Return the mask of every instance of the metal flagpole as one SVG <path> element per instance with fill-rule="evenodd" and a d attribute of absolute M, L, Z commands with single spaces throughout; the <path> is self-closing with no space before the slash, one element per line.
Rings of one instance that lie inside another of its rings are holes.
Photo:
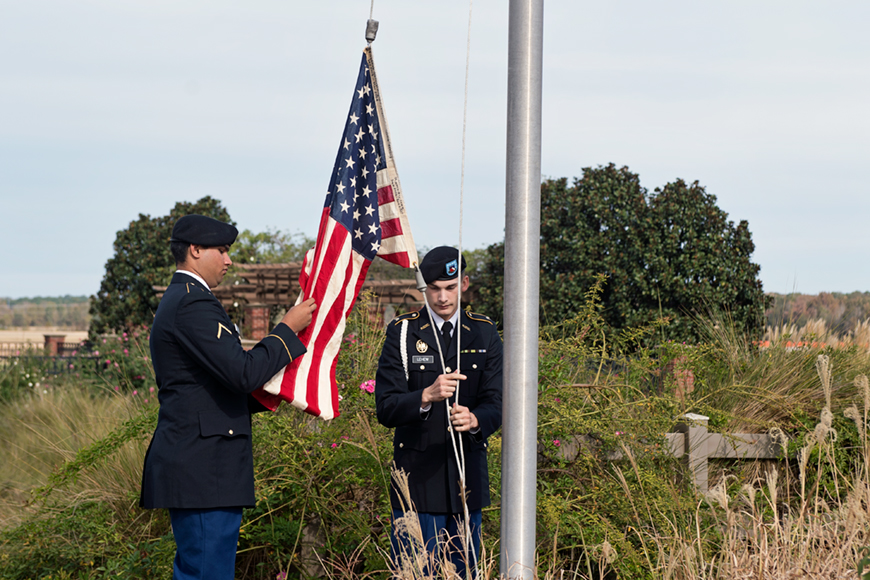
<path fill-rule="evenodd" d="M 543 22 L 543 0 L 510 0 L 509 16 L 505 264 L 504 319 L 504 374 L 500 572 L 511 579 L 531 580 L 535 570 L 537 410 L 539 291 L 541 115 Z"/>

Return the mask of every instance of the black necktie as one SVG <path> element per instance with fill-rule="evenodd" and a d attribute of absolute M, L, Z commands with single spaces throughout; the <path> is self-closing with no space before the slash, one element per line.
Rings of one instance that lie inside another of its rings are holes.
<path fill-rule="evenodd" d="M 447 321 L 442 324 L 441 330 L 443 351 L 445 356 L 448 353 L 451 342 L 451 333 L 453 326 L 450 321 Z"/>

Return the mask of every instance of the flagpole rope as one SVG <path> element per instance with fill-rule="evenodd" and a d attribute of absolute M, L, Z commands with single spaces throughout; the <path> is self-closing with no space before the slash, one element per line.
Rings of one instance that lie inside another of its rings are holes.
<path fill-rule="evenodd" d="M 459 204 L 458 261 L 458 284 L 457 307 L 461 312 L 458 321 L 456 338 L 457 342 L 457 373 L 461 367 L 460 361 L 461 353 L 461 336 L 462 282 L 464 273 L 462 269 L 462 242 L 464 210 L 464 183 L 466 152 L 466 138 L 470 60 L 471 31 L 473 7 L 473 0 L 469 0 L 469 11 L 467 33 L 462 130 L 462 143 Z M 477 570 L 478 560 L 472 541 L 469 512 L 466 497 L 466 465 L 463 442 L 460 433 L 459 440 L 459 449 L 460 455 L 457 459 L 461 479 L 463 512 L 464 518 L 464 547 L 466 565 L 469 561 L 468 556 L 470 550 L 473 561 L 473 570 Z M 457 387 L 455 395 L 458 404 L 460 381 L 457 381 Z"/>

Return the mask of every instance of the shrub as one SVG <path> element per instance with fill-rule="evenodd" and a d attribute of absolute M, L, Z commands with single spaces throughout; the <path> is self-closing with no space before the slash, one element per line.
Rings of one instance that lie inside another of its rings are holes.
<path fill-rule="evenodd" d="M 852 574 L 870 540 L 865 525 L 870 495 L 870 450 L 866 429 L 870 392 L 863 375 L 870 371 L 867 353 L 856 349 L 791 349 L 779 344 L 762 350 L 720 320 L 708 320 L 706 340 L 697 347 L 661 341 L 654 347 L 638 346 L 658 336 L 658 325 L 612 331 L 600 315 L 600 281 L 587 292 L 584 305 L 573 318 L 540 330 L 537 526 L 538 576 L 588 578 L 788 578 L 796 570 L 828 578 Z M 137 508 L 141 458 L 156 421 L 156 407 L 126 382 L 147 360 L 103 368 L 76 391 L 55 389 L 40 397 L 31 390 L 2 405 L 3 418 L 21 420 L 11 432 L 31 432 L 34 441 L 22 456 L 3 455 L 3 464 L 37 465 L 32 459 L 53 446 L 14 498 L 7 494 L 0 544 L 0 578 L 163 578 L 169 576 L 174 546 L 165 512 Z M 388 493 L 392 433 L 376 423 L 371 388 L 384 331 L 372 322 L 370 301 L 363 299 L 353 313 L 338 364 L 342 417 L 325 423 L 284 406 L 276 413 L 255 416 L 254 436 L 257 506 L 244 512 L 236 578 L 249 579 L 300 578 L 318 574 L 323 566 L 336 578 L 386 577 L 389 516 Z M 712 466 L 709 501 L 698 496 L 680 462 L 669 455 L 664 436 L 680 413 L 704 412 L 721 431 L 780 428 L 805 455 L 787 457 L 776 469 L 745 470 L 728 463 Z M 493 505 L 484 512 L 484 578 L 495 578 L 500 514 L 501 440 L 498 434 L 489 440 Z M 695 392 L 680 394 L 671 368 L 678 364 L 695 375 Z M 836 429 L 837 438 L 820 436 L 819 423 Z M 86 432 L 84 416 L 94 428 L 106 417 L 102 431 Z M 35 501 L 21 509 L 20 500 L 30 489 Z M 824 373 L 818 355 L 828 355 Z"/>

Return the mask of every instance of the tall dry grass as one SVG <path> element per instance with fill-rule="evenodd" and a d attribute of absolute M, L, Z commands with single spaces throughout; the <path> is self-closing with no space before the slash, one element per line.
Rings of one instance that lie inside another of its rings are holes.
<path fill-rule="evenodd" d="M 141 413 L 140 403 L 130 396 L 95 394 L 91 390 L 70 384 L 41 393 L 29 394 L 0 406 L 0 491 L 0 528 L 12 527 L 30 512 L 31 490 L 45 484 L 53 472 L 65 463 L 72 460 L 80 449 L 103 439 L 126 420 Z M 106 463 L 82 473 L 73 484 L 55 491 L 53 500 L 69 505 L 95 499 L 109 503 L 118 508 L 129 505 L 132 491 L 138 490 L 146 441 L 132 441 L 113 454 Z"/>
<path fill-rule="evenodd" d="M 736 477 L 724 477 L 703 497 L 699 498 L 695 512 L 680 519 L 670 518 L 670 529 L 642 529 L 634 531 L 645 547 L 648 569 L 652 577 L 668 580 L 792 580 L 809 578 L 828 579 L 857 578 L 856 568 L 870 543 L 870 442 L 868 435 L 870 415 L 870 389 L 866 376 L 860 374 L 854 382 L 862 404 L 848 407 L 841 413 L 856 424 L 862 443 L 860 454 L 864 462 L 855 473 L 841 473 L 834 461 L 834 447 L 839 444 L 831 410 L 833 387 L 831 362 L 825 354 L 816 358 L 816 389 L 825 402 L 814 430 L 805 438 L 796 460 L 799 483 L 797 495 L 790 494 L 789 470 L 785 467 L 768 466 L 760 483 L 740 483 Z M 598 570 L 538 570 L 537 577 L 551 579 L 568 577 L 586 580 L 610 578 L 607 564 L 620 558 L 611 546 L 585 546 L 587 553 L 600 555 Z M 840 492 L 832 496 L 817 485 L 808 485 L 808 480 L 824 469 Z M 646 503 L 643 494 L 634 493 L 626 484 L 624 490 L 639 513 L 657 508 Z"/>
<path fill-rule="evenodd" d="M 695 408 L 722 421 L 721 429 L 733 432 L 761 432 L 773 428 L 787 429 L 799 426 L 796 418 L 803 414 L 814 414 L 824 404 L 825 394 L 819 386 L 815 363 L 817 354 L 828 353 L 837 369 L 838 379 L 830 385 L 832 397 L 837 401 L 848 401 L 859 395 L 853 380 L 858 375 L 870 373 L 870 352 L 856 343 L 847 343 L 843 336 L 800 334 L 794 336 L 803 341 L 802 346 L 787 346 L 797 344 L 792 334 L 781 335 L 766 349 L 734 330 L 734 325 L 725 320 L 712 320 L 705 326 L 706 342 L 692 354 L 696 379 Z M 838 344 L 838 348 L 831 348 L 826 339 Z"/>
<path fill-rule="evenodd" d="M 870 349 L 870 318 L 860 322 L 852 330 L 842 333 L 828 326 L 824 319 L 813 319 L 802 325 L 786 322 L 776 326 L 767 326 L 762 339 L 767 344 L 780 344 L 828 346 L 838 348 L 856 346 L 865 349 Z"/>

